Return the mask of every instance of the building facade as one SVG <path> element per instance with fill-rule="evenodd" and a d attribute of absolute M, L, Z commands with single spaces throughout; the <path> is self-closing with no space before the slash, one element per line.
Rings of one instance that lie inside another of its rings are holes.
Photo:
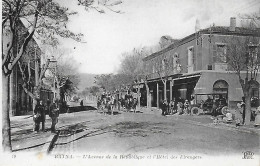
<path fill-rule="evenodd" d="M 33 99 L 24 91 L 23 86 L 23 77 L 22 73 L 18 64 L 17 63 L 14 67 L 12 72 L 9 78 L 9 93 L 10 101 L 9 105 L 10 111 L 10 116 L 14 116 L 26 114 L 29 112 L 33 111 Z M 32 38 L 28 44 L 27 48 L 22 56 L 19 61 L 21 65 L 21 68 L 28 79 L 30 74 L 30 80 L 27 84 L 27 90 L 32 93 L 33 93 L 36 80 L 37 79 L 36 74 L 40 74 L 34 71 L 36 67 L 41 71 L 41 60 L 42 52 L 37 42 Z M 17 55 L 20 47 L 24 40 L 25 39 L 24 34 L 28 33 L 22 22 L 20 21 L 17 27 L 18 29 L 16 32 L 12 49 L 11 54 Z M 46 86 L 43 86 L 40 93 L 41 98 L 46 105 L 47 100 L 52 100 L 53 94 L 50 88 Z M 3 33 L 3 49 L 6 49 L 6 44 L 10 41 L 8 33 Z"/>
<path fill-rule="evenodd" d="M 229 27 L 222 27 L 216 26 L 201 30 L 173 43 L 160 51 L 152 54 L 144 58 L 143 60 L 147 73 L 147 78 L 146 82 L 148 86 L 142 89 L 148 91 L 146 97 L 148 106 L 158 107 L 160 102 L 165 99 L 169 101 L 173 99 L 191 99 L 191 97 L 196 97 L 196 101 L 206 100 L 209 94 L 217 94 L 223 96 L 227 100 L 229 107 L 235 107 L 237 102 L 241 101 L 243 93 L 237 74 L 233 70 L 227 58 L 229 43 L 233 40 L 239 40 L 244 41 L 249 37 L 255 37 L 259 42 L 260 36 L 260 29 L 252 29 L 236 27 L 235 22 L 235 18 L 231 18 L 231 23 Z M 253 97 L 260 99 L 259 98 L 259 91 L 260 75 L 259 73 L 253 88 Z M 246 73 L 241 70 L 241 76 L 245 77 Z"/>

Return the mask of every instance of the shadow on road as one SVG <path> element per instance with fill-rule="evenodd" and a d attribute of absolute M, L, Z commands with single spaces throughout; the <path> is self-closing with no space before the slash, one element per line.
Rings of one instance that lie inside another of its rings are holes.
<path fill-rule="evenodd" d="M 97 110 L 95 107 L 91 106 L 72 106 L 74 107 L 69 107 L 68 109 L 69 113 L 77 112 L 84 111 L 93 110 Z"/>

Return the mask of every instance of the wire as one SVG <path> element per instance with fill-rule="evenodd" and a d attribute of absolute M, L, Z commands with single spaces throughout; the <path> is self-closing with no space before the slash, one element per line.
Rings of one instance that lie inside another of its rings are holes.
<path fill-rule="evenodd" d="M 257 0 L 251 0 L 253 1 L 248 1 L 250 2 L 246 1 L 239 6 L 234 9 L 233 11 L 237 12 L 239 10 L 243 8 L 245 8 L 245 6 L 248 6 L 255 2 L 257 2 Z"/>
<path fill-rule="evenodd" d="M 236 12 L 245 10 L 250 8 L 253 7 L 258 6 L 256 5 L 260 3 L 260 2 L 256 1 L 257 2 L 250 4 L 252 5 L 248 5 L 235 11 Z"/>

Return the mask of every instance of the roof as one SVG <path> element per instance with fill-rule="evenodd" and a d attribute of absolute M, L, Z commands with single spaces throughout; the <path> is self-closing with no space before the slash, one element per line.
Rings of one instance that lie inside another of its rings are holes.
<path fill-rule="evenodd" d="M 260 37 L 260 28 L 251 29 L 242 27 L 237 27 L 236 26 L 235 31 L 230 31 L 230 27 L 218 26 L 215 26 L 211 27 L 204 29 L 201 30 L 196 33 L 194 33 L 179 40 L 178 40 L 164 49 L 163 49 L 148 56 L 144 58 L 143 57 L 143 61 L 146 61 L 151 59 L 162 54 L 180 46 L 181 45 L 194 39 L 197 33 L 200 34 L 215 34 L 228 35 L 247 36 L 253 36 Z"/>

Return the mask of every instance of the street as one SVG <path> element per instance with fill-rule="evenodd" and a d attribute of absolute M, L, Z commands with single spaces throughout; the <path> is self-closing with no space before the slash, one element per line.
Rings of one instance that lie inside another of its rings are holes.
<path fill-rule="evenodd" d="M 216 128 L 210 122 L 204 125 L 186 120 L 185 117 L 190 115 L 176 116 L 161 116 L 159 112 L 155 113 L 145 112 L 141 113 L 125 112 L 121 111 L 114 115 L 104 114 L 97 110 L 87 111 L 69 114 L 71 115 L 60 119 L 58 126 L 60 133 L 59 137 L 54 146 L 50 154 L 65 153 L 73 153 L 77 152 L 82 153 L 86 152 L 91 153 L 109 153 L 134 154 L 139 153 L 143 154 L 148 153 L 158 154 L 173 153 L 179 153 L 190 154 L 192 153 L 208 155 L 215 155 L 240 154 L 245 151 L 251 151 L 255 153 L 259 153 L 259 135 L 256 133 L 252 133 L 242 132 L 236 129 L 231 130 L 227 127 Z M 201 117 L 205 122 L 205 117 Z M 65 123 L 71 125 L 61 125 Z"/>

